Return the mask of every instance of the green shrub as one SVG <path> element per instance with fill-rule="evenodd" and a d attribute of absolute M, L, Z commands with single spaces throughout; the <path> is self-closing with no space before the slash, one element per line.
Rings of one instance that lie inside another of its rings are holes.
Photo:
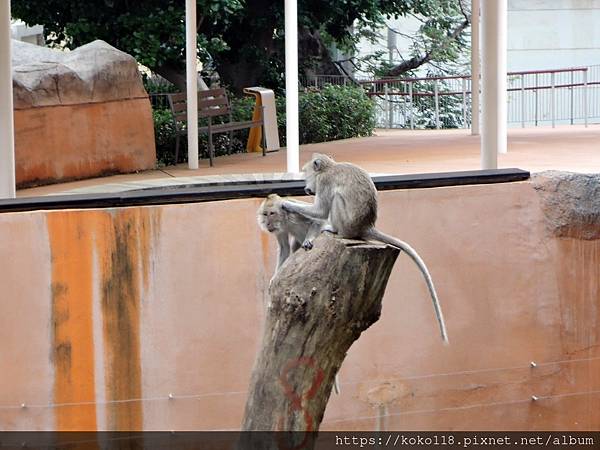
<path fill-rule="evenodd" d="M 373 103 L 361 88 L 348 86 L 327 86 L 320 91 L 302 93 L 299 98 L 300 144 L 316 143 L 355 137 L 370 136 L 375 126 Z M 175 161 L 175 131 L 171 111 L 162 109 L 154 109 L 153 114 L 158 165 L 172 165 Z M 234 139 L 230 142 L 228 133 L 213 134 L 213 141 L 215 149 L 215 156 L 244 152 L 248 136 L 249 130 L 234 131 Z M 251 120 L 254 106 L 254 97 L 235 98 L 231 97 L 232 117 L 234 121 L 244 121 Z M 276 97 L 277 121 L 281 146 L 285 146 L 286 116 L 285 97 Z M 199 139 L 199 152 L 201 158 L 208 158 L 208 136 L 200 132 Z M 183 135 L 180 139 L 180 162 L 185 161 L 187 157 L 187 137 Z M 228 120 L 227 116 L 213 118 L 213 124 Z M 206 119 L 201 119 L 200 126 L 206 125 Z"/>
<path fill-rule="evenodd" d="M 310 91 L 303 93 L 299 96 L 299 136 L 300 144 L 316 143 L 356 137 L 371 136 L 375 126 L 375 117 L 374 104 L 360 87 L 329 85 L 318 91 Z M 278 123 L 281 145 L 285 145 L 285 98 L 279 97 L 277 101 Z"/>

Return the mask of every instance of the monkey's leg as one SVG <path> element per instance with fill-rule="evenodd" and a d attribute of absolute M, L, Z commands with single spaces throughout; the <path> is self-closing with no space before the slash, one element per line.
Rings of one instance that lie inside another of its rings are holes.
<path fill-rule="evenodd" d="M 325 229 L 329 226 L 328 221 L 318 219 L 314 219 L 311 224 L 306 235 L 304 242 L 302 243 L 302 247 L 306 250 L 312 249 L 314 239 L 323 231 L 329 231 Z"/>
<path fill-rule="evenodd" d="M 287 233 L 277 233 L 278 249 L 278 260 L 275 273 L 279 270 L 282 264 L 283 264 L 290 254 L 290 247 L 289 238 Z"/>
<path fill-rule="evenodd" d="M 291 252 L 293 253 L 299 249 L 302 245 L 296 238 L 292 237 L 291 244 Z"/>
<path fill-rule="evenodd" d="M 353 227 L 354 219 L 352 213 L 348 211 L 346 203 L 340 195 L 335 195 L 332 201 L 330 216 L 330 223 L 335 233 L 337 233 L 340 237 L 353 239 L 358 237 L 357 233 L 353 230 L 354 226 Z"/>

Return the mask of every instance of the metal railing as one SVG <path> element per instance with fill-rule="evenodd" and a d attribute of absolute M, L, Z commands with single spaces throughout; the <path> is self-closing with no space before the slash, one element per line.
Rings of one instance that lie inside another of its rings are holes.
<path fill-rule="evenodd" d="M 587 124 L 591 120 L 600 118 L 600 65 L 595 66 L 548 70 L 510 72 L 507 79 L 508 101 L 507 107 L 508 123 L 512 126 L 537 126 L 543 124 Z M 395 78 L 372 80 L 360 80 L 360 84 L 376 103 L 376 123 L 379 128 L 466 128 L 471 126 L 471 75 L 454 76 L 418 78 Z M 327 84 L 347 85 L 354 82 L 343 76 L 323 76 L 317 75 L 308 80 L 305 86 L 309 87 L 320 88 Z"/>

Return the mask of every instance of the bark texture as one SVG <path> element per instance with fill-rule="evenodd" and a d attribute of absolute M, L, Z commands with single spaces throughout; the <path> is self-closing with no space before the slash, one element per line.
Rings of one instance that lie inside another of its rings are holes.
<path fill-rule="evenodd" d="M 335 376 L 351 344 L 380 317 L 383 296 L 388 279 L 399 251 L 389 246 L 361 241 L 338 239 L 325 232 L 315 242 L 312 251 L 299 250 L 288 259 L 271 283 L 262 346 L 254 366 L 242 427 L 243 431 L 318 431 L 333 384 Z M 296 442 L 297 448 L 309 448 L 308 443 Z M 296 433 L 294 438 L 302 440 L 301 433 Z"/>

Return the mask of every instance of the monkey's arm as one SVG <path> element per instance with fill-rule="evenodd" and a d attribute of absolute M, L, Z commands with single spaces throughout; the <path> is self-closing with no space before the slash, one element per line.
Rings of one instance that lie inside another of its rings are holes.
<path fill-rule="evenodd" d="M 282 208 L 286 211 L 297 213 L 309 218 L 314 219 L 327 219 L 329 211 L 319 202 L 318 197 L 314 204 L 301 204 L 296 202 L 288 201 L 282 201 Z"/>
<path fill-rule="evenodd" d="M 278 249 L 278 260 L 276 268 L 276 273 L 282 265 L 290 254 L 290 245 L 289 240 L 288 233 L 277 233 Z"/>

